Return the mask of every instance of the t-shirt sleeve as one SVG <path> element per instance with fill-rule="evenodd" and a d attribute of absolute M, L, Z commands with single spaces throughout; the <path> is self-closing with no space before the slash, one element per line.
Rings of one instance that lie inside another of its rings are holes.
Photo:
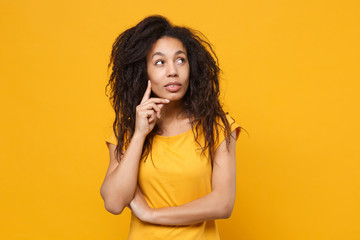
<path fill-rule="evenodd" d="M 238 139 L 240 132 L 241 127 L 240 126 L 231 116 L 227 114 L 226 117 L 229 123 L 231 131 L 230 130 L 231 134 L 235 129 L 236 131 L 236 140 Z M 218 141 L 215 142 L 215 151 L 221 143 L 225 140 L 225 132 L 223 128 L 224 126 L 221 120 L 219 122 L 222 127 L 219 127 L 219 134 Z"/>
<path fill-rule="evenodd" d="M 105 139 L 105 143 L 108 144 L 106 143 L 111 143 L 115 145 L 116 146 L 118 142 L 116 138 L 115 134 L 112 130 L 111 133 L 108 137 L 108 138 Z"/>

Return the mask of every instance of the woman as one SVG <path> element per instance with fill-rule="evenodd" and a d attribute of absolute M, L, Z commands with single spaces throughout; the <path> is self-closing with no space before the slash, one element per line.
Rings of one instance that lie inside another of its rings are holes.
<path fill-rule="evenodd" d="M 217 59 L 210 45 L 191 29 L 171 25 L 165 17 L 155 15 L 146 18 L 136 25 L 120 34 L 113 45 L 109 67 L 113 65 L 110 80 L 112 105 L 116 114 L 112 135 L 107 140 L 110 156 L 110 163 L 100 192 L 107 210 L 114 214 L 120 214 L 126 206 L 132 211 L 129 239 L 220 239 L 214 219 L 224 219 L 231 215 L 235 198 L 235 143 L 241 128 L 229 115 L 225 114 L 219 102 L 219 66 L 210 53 Z"/>

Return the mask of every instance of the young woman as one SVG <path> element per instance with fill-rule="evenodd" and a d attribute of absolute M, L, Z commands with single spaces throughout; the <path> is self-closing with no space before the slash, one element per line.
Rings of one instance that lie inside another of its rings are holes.
<path fill-rule="evenodd" d="M 219 69 L 216 56 L 211 47 L 197 32 L 188 28 L 171 25 L 167 19 L 157 14 L 146 18 L 136 25 L 120 34 L 113 45 L 109 67 L 112 65 L 112 73 L 108 84 L 111 88 L 111 98 L 116 117 L 114 122 L 112 135 L 107 140 L 110 156 L 110 163 L 100 191 L 106 210 L 114 214 L 120 214 L 126 206 L 132 211 L 129 239 L 182 239 L 220 239 L 215 220 L 230 217 L 235 202 L 235 143 L 241 128 L 222 108 L 219 101 Z"/>

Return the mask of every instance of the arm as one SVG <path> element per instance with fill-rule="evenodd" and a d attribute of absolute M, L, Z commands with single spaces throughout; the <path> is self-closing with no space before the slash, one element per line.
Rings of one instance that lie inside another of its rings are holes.
<path fill-rule="evenodd" d="M 150 98 L 151 90 L 151 84 L 148 80 L 148 86 L 141 102 L 136 108 L 136 115 L 135 132 L 124 154 L 123 151 L 119 160 L 115 159 L 115 144 L 109 144 L 110 162 L 105 178 L 100 190 L 100 193 L 104 201 L 105 208 L 111 213 L 116 214 L 120 214 L 126 206 L 130 203 L 134 196 L 136 188 L 139 163 L 142 152 L 143 144 L 148 133 L 154 128 L 156 121 L 160 116 L 160 111 L 164 104 L 169 102 L 168 100 L 159 98 Z"/>
<path fill-rule="evenodd" d="M 149 207 L 139 188 L 137 188 L 134 198 L 129 207 L 135 215 L 143 221 L 155 224 L 166 225 L 186 225 L 198 223 L 209 220 L 227 218 L 231 215 L 235 200 L 236 180 L 235 151 L 236 135 L 236 130 L 231 133 L 230 147 L 228 152 L 227 150 L 225 141 L 222 142 L 215 152 L 212 177 L 212 192 L 200 198 L 180 206 L 155 209 Z"/>
<path fill-rule="evenodd" d="M 110 164 L 106 174 L 105 179 L 101 187 L 100 192 L 101 195 L 104 200 L 104 203 L 106 210 L 114 214 L 120 214 L 123 210 L 126 205 L 131 201 L 134 195 L 137 181 L 137 175 L 138 171 L 139 161 L 141 154 L 144 141 L 144 137 L 138 136 L 134 136 L 131 141 L 126 152 L 122 155 L 120 163 L 115 159 L 115 144 L 109 144 L 110 160 Z"/>

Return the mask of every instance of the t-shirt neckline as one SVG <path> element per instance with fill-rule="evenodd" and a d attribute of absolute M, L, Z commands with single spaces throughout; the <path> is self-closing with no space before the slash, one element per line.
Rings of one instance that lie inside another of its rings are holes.
<path fill-rule="evenodd" d="M 162 139 L 174 139 L 180 137 L 189 133 L 192 132 L 193 127 L 190 128 L 190 129 L 186 131 L 176 135 L 170 136 L 155 135 L 154 137 Z"/>

